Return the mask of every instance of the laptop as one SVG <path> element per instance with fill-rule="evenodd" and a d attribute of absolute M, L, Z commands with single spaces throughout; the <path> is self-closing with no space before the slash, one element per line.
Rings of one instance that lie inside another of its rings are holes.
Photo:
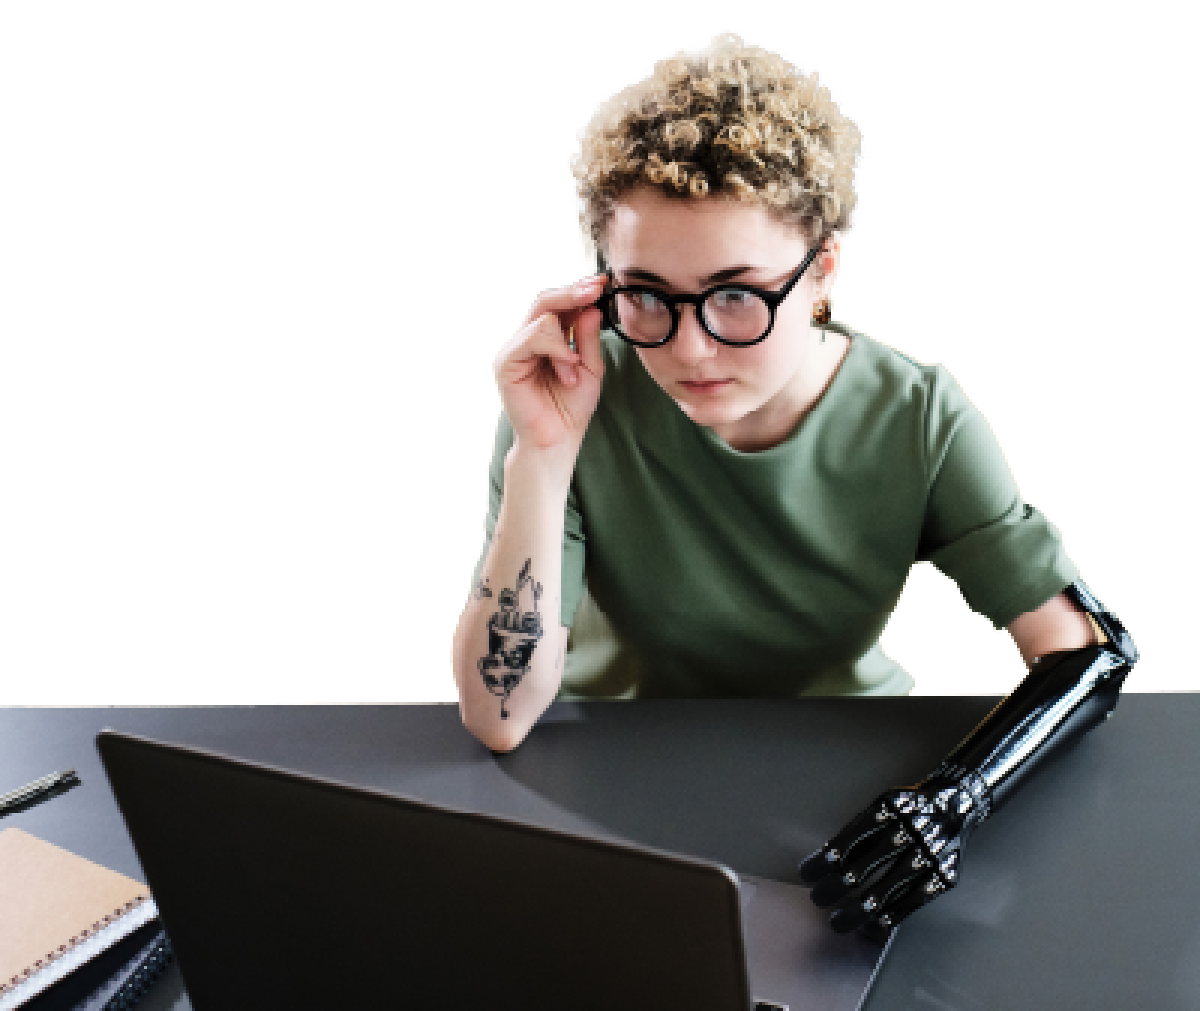
<path fill-rule="evenodd" d="M 731 1011 L 855 1011 L 864 999 L 887 947 L 861 937 L 836 935 L 799 885 L 740 876 L 717 863 L 628 843 L 579 835 L 363 788 L 192 748 L 106 730 L 96 737 L 100 756 L 175 952 L 194 1009 L 329 1008 L 565 1009 Z"/>

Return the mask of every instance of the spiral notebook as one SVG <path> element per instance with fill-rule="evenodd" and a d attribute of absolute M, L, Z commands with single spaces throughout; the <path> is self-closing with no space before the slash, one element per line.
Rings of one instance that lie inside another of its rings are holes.
<path fill-rule="evenodd" d="M 0 1011 L 16 1008 L 159 915 L 146 885 L 42 840 L 14 827 L 0 831 L 0 962 Z"/>

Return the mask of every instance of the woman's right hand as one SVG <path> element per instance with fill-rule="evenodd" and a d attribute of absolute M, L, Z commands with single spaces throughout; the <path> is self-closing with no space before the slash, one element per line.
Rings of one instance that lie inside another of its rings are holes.
<path fill-rule="evenodd" d="M 572 468 L 585 431 L 599 400 L 603 374 L 601 343 L 602 313 L 594 304 L 603 292 L 606 275 L 596 274 L 569 287 L 546 290 L 539 296 L 522 326 L 495 359 L 494 369 L 504 409 L 514 431 L 516 443 L 523 451 L 533 450 L 559 457 Z M 572 326 L 577 350 L 572 350 L 569 341 Z"/>

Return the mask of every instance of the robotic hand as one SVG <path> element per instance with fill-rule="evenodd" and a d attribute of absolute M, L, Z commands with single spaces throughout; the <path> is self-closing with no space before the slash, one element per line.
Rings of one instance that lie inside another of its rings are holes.
<path fill-rule="evenodd" d="M 821 908 L 836 905 L 830 923 L 839 933 L 858 929 L 869 936 L 886 936 L 898 922 L 957 883 L 963 848 L 974 829 L 999 807 L 1048 754 L 1083 734 L 1113 714 L 1123 680 L 1138 658 L 1136 646 L 1116 616 L 1107 611 L 1079 580 L 1063 591 L 1093 617 L 1108 639 L 1106 643 L 1044 655 L 1036 661 L 1025 680 L 970 733 L 929 777 L 912 786 L 887 791 L 800 866 L 801 880 L 812 887 L 811 900 Z"/>

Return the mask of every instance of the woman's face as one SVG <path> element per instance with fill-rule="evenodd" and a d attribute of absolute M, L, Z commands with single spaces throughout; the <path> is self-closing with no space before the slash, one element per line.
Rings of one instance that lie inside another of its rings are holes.
<path fill-rule="evenodd" d="M 753 346 L 730 347 L 712 339 L 698 320 L 693 306 L 680 306 L 680 324 L 674 337 L 662 347 L 636 349 L 647 372 L 695 423 L 711 428 L 734 448 L 757 449 L 782 441 L 817 399 L 840 362 L 847 345 L 844 338 L 820 344 L 820 331 L 810 324 L 813 304 L 827 295 L 836 269 L 837 241 L 831 240 L 833 254 L 823 254 L 827 278 L 818 285 L 815 260 L 779 306 L 768 338 Z M 658 287 L 669 293 L 695 293 L 727 280 L 779 291 L 809 252 L 804 237 L 774 220 L 760 206 L 721 199 L 670 199 L 650 189 L 639 189 L 618 202 L 606 236 L 609 264 L 618 285 L 636 284 Z"/>

